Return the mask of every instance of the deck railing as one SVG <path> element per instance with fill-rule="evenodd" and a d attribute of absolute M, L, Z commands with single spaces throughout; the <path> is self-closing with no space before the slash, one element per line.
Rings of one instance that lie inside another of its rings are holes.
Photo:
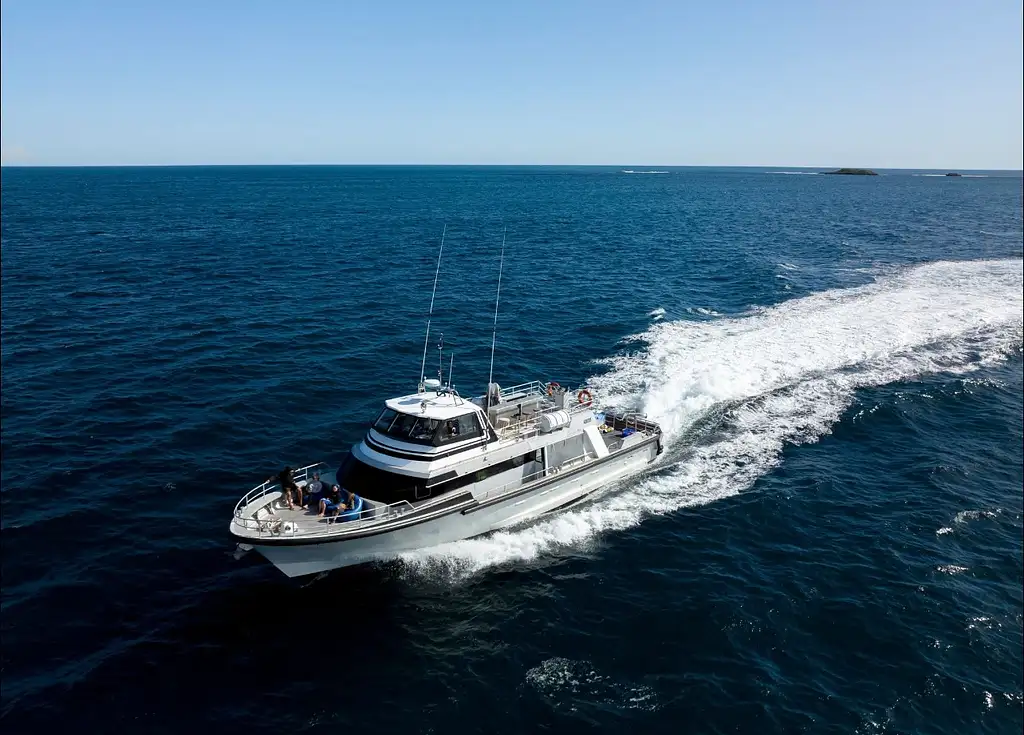
<path fill-rule="evenodd" d="M 259 498 L 272 492 L 281 490 L 280 484 L 275 477 L 271 477 L 256 487 L 240 499 L 234 509 L 235 518 L 241 518 L 242 512 L 244 508 Z M 328 467 L 323 461 L 302 467 L 292 472 L 293 479 L 297 482 L 307 480 L 312 473 Z"/>
<path fill-rule="evenodd" d="M 546 385 L 536 380 L 505 388 L 501 388 L 499 396 L 504 401 L 516 397 L 526 397 L 546 395 L 547 390 Z"/>
<path fill-rule="evenodd" d="M 371 507 L 367 505 L 364 498 L 364 507 L 353 516 L 350 510 L 344 517 L 326 516 L 313 524 L 304 523 L 307 519 L 292 520 L 276 514 L 261 518 L 236 516 L 232 521 L 234 525 L 251 533 L 255 533 L 257 537 L 286 535 L 292 537 L 329 536 L 356 525 L 379 522 L 397 517 L 411 511 L 414 507 L 409 501 L 403 500 L 387 505 L 376 504 Z"/>
<path fill-rule="evenodd" d="M 523 399 L 538 397 L 545 399 L 540 408 L 529 413 L 517 421 L 513 415 L 509 424 L 502 426 L 494 426 L 495 430 L 501 439 L 534 434 L 540 431 L 541 415 L 557 410 L 563 410 L 573 415 L 593 408 L 593 400 L 586 403 L 580 402 L 577 391 L 567 391 L 561 409 L 557 406 L 554 398 L 548 394 L 547 385 L 536 380 L 500 390 L 501 401 L 513 404 Z"/>
<path fill-rule="evenodd" d="M 251 532 L 255 531 L 258 536 L 269 535 L 282 535 L 284 524 L 291 521 L 294 530 L 286 535 L 293 536 L 325 535 L 338 530 L 337 524 L 343 524 L 347 527 L 353 524 L 385 520 L 405 513 L 413 509 L 412 503 L 404 500 L 387 505 L 377 504 L 370 506 L 364 498 L 364 508 L 356 513 L 357 518 L 349 515 L 343 519 L 335 517 L 325 517 L 325 522 L 310 527 L 275 514 L 262 518 L 256 518 L 255 513 L 278 498 L 269 500 L 247 516 L 243 516 L 244 510 L 269 494 L 281 491 L 280 483 L 274 478 L 269 478 L 241 498 L 235 506 L 233 525 Z M 296 482 L 307 481 L 314 473 L 330 468 L 325 462 L 319 462 L 302 467 L 293 471 L 292 476 Z"/>

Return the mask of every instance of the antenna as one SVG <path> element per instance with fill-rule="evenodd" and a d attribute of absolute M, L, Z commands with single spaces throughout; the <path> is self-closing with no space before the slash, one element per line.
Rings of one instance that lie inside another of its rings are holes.
<path fill-rule="evenodd" d="M 449 379 L 447 386 L 449 390 L 453 390 L 453 384 L 452 380 L 454 355 L 454 351 L 450 355 Z"/>
<path fill-rule="evenodd" d="M 428 345 L 432 313 L 441 262 L 446 231 L 446 222 L 442 234 L 441 243 L 439 251 L 437 265 L 428 315 L 421 368 L 421 376 L 418 387 L 420 394 L 425 390 L 424 379 L 425 381 L 425 363 Z"/>
<path fill-rule="evenodd" d="M 443 348 L 444 347 L 443 332 L 439 337 L 438 347 L 437 345 L 438 353 L 438 369 L 437 374 L 438 388 L 439 392 L 443 387 L 442 377 L 443 379 L 442 370 Z"/>
<path fill-rule="evenodd" d="M 503 231 L 503 237 L 500 256 L 494 319 L 492 335 L 492 343 L 489 375 L 487 389 L 487 406 L 489 410 L 490 402 L 491 385 L 493 377 L 494 349 L 495 351 L 497 319 L 500 300 L 500 293 L 501 279 L 503 268 L 503 261 L 507 231 L 507 225 Z"/>

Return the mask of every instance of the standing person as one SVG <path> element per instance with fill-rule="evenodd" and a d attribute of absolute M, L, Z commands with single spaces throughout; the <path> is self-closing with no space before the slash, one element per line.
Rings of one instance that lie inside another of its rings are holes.
<path fill-rule="evenodd" d="M 282 488 L 282 496 L 291 510 L 296 510 L 296 501 L 301 508 L 302 506 L 302 490 L 295 482 L 293 476 L 293 470 L 287 465 L 275 478 Z"/>

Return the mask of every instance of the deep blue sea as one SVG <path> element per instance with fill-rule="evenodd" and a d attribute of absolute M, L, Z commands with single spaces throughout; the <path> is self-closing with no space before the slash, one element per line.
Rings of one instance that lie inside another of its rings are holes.
<path fill-rule="evenodd" d="M 876 177 L 800 175 L 775 169 L 666 169 L 646 176 L 611 168 L 333 167 L 2 169 L 2 732 L 6 733 L 917 733 L 1020 733 L 1024 724 L 1022 422 L 1022 180 L 1019 171 L 952 178 L 898 170 Z M 432 330 L 454 351 L 454 384 L 464 394 L 479 394 L 486 385 L 499 249 L 508 227 L 494 378 L 505 385 L 532 379 L 592 387 L 603 403 L 640 407 L 666 428 L 668 443 L 659 465 L 571 510 L 510 531 L 317 577 L 290 581 L 255 553 L 237 554 L 227 528 L 236 499 L 286 463 L 337 462 L 388 397 L 415 389 L 441 232 L 447 228 Z"/>

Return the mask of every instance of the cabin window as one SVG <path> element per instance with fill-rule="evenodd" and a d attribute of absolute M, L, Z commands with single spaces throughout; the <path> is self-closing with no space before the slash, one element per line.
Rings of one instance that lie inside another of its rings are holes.
<path fill-rule="evenodd" d="M 469 413 L 444 421 L 436 444 L 441 445 L 464 441 L 482 436 L 483 432 L 476 413 Z"/>
<path fill-rule="evenodd" d="M 440 446 L 479 438 L 484 435 L 482 426 L 476 413 L 470 413 L 444 420 L 430 418 L 417 414 L 409 414 L 401 413 L 386 407 L 373 424 L 373 429 L 386 436 L 405 442 L 430 446 Z"/>
<path fill-rule="evenodd" d="M 396 412 L 391 409 L 385 409 L 374 424 L 373 428 L 380 433 L 398 440 L 414 444 L 433 445 L 435 441 L 435 437 L 443 422 L 439 420 L 412 414 L 407 414 Z"/>
<path fill-rule="evenodd" d="M 337 482 L 344 489 L 377 502 L 391 503 L 403 500 L 411 501 L 428 496 L 431 492 L 425 488 L 425 480 L 380 469 L 367 464 L 348 454 L 337 472 Z"/>
<path fill-rule="evenodd" d="M 385 408 L 372 427 L 382 433 L 387 433 L 397 417 L 399 413 L 389 408 Z"/>
<path fill-rule="evenodd" d="M 499 463 L 482 468 L 476 471 L 434 484 L 431 487 L 435 495 L 444 492 L 465 487 L 510 470 L 523 467 L 527 463 L 536 462 L 540 465 L 536 469 L 532 469 L 527 476 L 531 482 L 539 478 L 543 467 L 542 450 L 536 450 L 523 455 L 517 456 Z"/>

